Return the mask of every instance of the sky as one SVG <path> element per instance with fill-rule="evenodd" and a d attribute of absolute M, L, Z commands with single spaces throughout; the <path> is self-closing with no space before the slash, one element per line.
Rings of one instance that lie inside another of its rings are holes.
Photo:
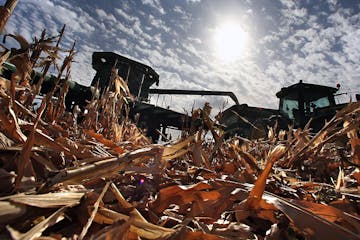
<path fill-rule="evenodd" d="M 30 41 L 35 37 L 39 37 L 42 30 L 46 28 L 48 35 L 56 35 L 63 25 L 66 24 L 65 36 L 61 46 L 68 49 L 76 41 L 76 61 L 72 66 L 72 79 L 84 85 L 90 85 L 95 73 L 91 66 L 91 56 L 93 51 L 110 51 L 123 55 L 151 66 L 160 76 L 160 84 L 157 88 L 227 91 L 233 91 L 241 103 L 268 108 L 278 108 L 278 100 L 275 95 L 281 88 L 296 83 L 301 79 L 305 82 L 333 86 L 341 84 L 341 92 L 348 92 L 347 99 L 353 92 L 360 92 L 360 0 L 296 0 L 292 1 L 280 0 L 100 0 L 20 0 L 6 26 L 5 33 L 18 33 Z M 220 97 L 158 96 L 151 96 L 151 103 L 162 106 L 169 106 L 173 109 L 182 112 L 209 102 L 217 110 L 226 108 L 234 104 L 231 99 Z M 2 6 L 5 0 L 0 0 Z"/>

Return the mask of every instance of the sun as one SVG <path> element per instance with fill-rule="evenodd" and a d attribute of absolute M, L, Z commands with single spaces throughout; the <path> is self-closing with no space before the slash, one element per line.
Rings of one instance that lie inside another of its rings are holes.
<path fill-rule="evenodd" d="M 244 51 L 248 43 L 248 32 L 244 31 L 240 24 L 235 22 L 227 22 L 217 27 L 215 31 L 214 41 L 215 53 L 217 57 L 224 61 L 234 61 L 239 59 L 244 56 Z"/>

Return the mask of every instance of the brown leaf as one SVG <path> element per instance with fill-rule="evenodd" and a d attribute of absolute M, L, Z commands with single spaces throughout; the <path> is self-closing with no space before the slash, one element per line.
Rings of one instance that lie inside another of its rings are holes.
<path fill-rule="evenodd" d="M 315 239 L 358 239 L 358 235 L 338 225 L 328 221 L 324 219 L 296 204 L 296 201 L 292 202 L 282 198 L 278 197 L 273 194 L 265 193 L 264 197 L 267 201 L 273 204 L 280 210 L 292 221 L 295 226 L 303 232 L 308 238 Z"/>
<path fill-rule="evenodd" d="M 156 200 L 150 204 L 152 210 L 158 213 L 162 213 L 170 204 L 174 204 L 181 205 L 187 204 L 197 199 L 197 196 L 204 201 L 207 199 L 201 197 L 202 191 L 207 191 L 213 188 L 212 186 L 206 183 L 202 182 L 197 184 L 189 186 L 180 186 L 176 185 L 161 189 L 158 194 Z M 214 194 L 215 198 L 219 197 L 215 191 L 209 195 Z"/>
<path fill-rule="evenodd" d="M 89 149 L 82 145 L 71 140 L 71 139 L 63 137 L 60 137 L 56 138 L 55 142 L 62 145 L 67 149 L 74 155 L 75 155 L 77 159 L 81 159 L 94 157 L 95 156 Z"/>
<path fill-rule="evenodd" d="M 265 189 L 266 181 L 267 178 L 274 164 L 278 159 L 282 157 L 285 152 L 286 148 L 281 145 L 277 145 L 272 151 L 269 155 L 267 164 L 265 168 L 255 183 L 255 184 L 249 195 L 249 198 L 260 199 L 261 199 L 263 193 Z M 254 205 L 250 207 L 257 208 Z"/>
<path fill-rule="evenodd" d="M 152 148 L 146 148 L 140 149 L 127 153 L 122 154 L 121 156 L 103 160 L 89 164 L 79 167 L 72 167 L 62 170 L 53 177 L 48 181 L 48 185 L 52 186 L 58 183 L 69 182 L 82 182 L 83 180 L 87 180 L 99 178 L 113 175 L 119 173 L 117 172 L 123 170 L 131 163 L 141 163 L 145 161 L 149 158 L 160 158 L 162 153 L 162 147 L 154 147 Z"/>
<path fill-rule="evenodd" d="M 0 88 L 4 90 L 5 92 L 9 94 L 9 92 L 11 89 L 11 81 L 9 81 L 9 80 L 2 77 L 0 77 Z"/>
<path fill-rule="evenodd" d="M 131 223 L 133 222 L 128 221 L 118 220 L 109 226 L 102 229 L 102 230 L 91 236 L 90 240 L 101 240 L 116 239 L 121 240 L 138 239 L 138 235 L 136 234 L 135 238 L 132 238 L 128 235 L 132 233 L 130 231 Z"/>
<path fill-rule="evenodd" d="M 360 234 L 360 222 L 357 217 L 352 217 L 352 216 L 348 214 L 344 214 L 344 212 L 338 209 L 331 206 L 311 202 L 302 200 L 291 200 L 292 203 L 296 203 L 297 205 L 302 207 L 316 215 L 325 219 L 330 222 L 338 224 L 356 234 Z"/>
<path fill-rule="evenodd" d="M 20 35 L 6 34 L 4 37 L 4 42 L 8 36 L 9 37 L 10 37 L 17 41 L 20 45 L 22 51 L 25 50 L 29 49 L 30 48 L 30 44 L 28 42 L 24 37 Z"/>
<path fill-rule="evenodd" d="M 3 130 L 4 130 L 8 137 L 10 137 L 14 140 L 23 143 L 27 140 L 27 137 L 22 132 L 18 123 L 18 119 L 15 114 L 12 108 L 8 107 L 9 114 L 1 113 L 0 114 L 0 124 Z"/>
<path fill-rule="evenodd" d="M 33 131 L 32 131 L 27 139 L 27 140 L 24 145 L 20 155 L 16 162 L 17 168 L 17 175 L 15 183 L 15 187 L 18 188 L 20 187 L 21 181 L 23 177 L 26 170 L 26 169 L 30 169 L 28 170 L 28 174 L 30 170 L 32 174 L 33 173 L 32 166 L 30 159 L 32 148 L 35 142 L 35 138 L 34 137 L 35 135 Z"/>
<path fill-rule="evenodd" d="M 0 60 L 0 72 L 2 72 L 3 65 L 8 59 L 11 54 L 11 51 L 7 50 L 5 50 L 5 51 L 1 53 Z"/>
<path fill-rule="evenodd" d="M 356 165 L 360 166 L 360 139 L 358 138 L 352 138 L 350 141 L 352 149 L 353 161 Z"/>
<path fill-rule="evenodd" d="M 156 239 L 168 237 L 172 235 L 175 231 L 175 230 L 168 228 L 161 227 L 145 221 L 136 217 L 129 216 L 101 207 L 95 216 L 94 221 L 100 224 L 113 224 L 119 221 L 125 221 L 131 223 L 130 232 L 137 233 L 137 235 L 146 239 Z"/>
<path fill-rule="evenodd" d="M 184 140 L 180 140 L 179 142 L 172 144 L 166 145 L 164 148 L 163 156 L 162 159 L 165 160 L 170 160 L 181 156 L 187 152 L 189 151 L 188 148 L 189 144 L 196 138 L 194 137 L 196 136 L 192 135 L 190 136 Z"/>
<path fill-rule="evenodd" d="M 360 185 L 360 173 L 359 169 L 355 170 L 351 173 L 351 175 L 350 176 L 356 180 L 359 185 Z"/>
<path fill-rule="evenodd" d="M 95 138 L 98 141 L 106 146 L 111 148 L 113 150 L 120 154 L 124 153 L 124 149 L 121 147 L 116 145 L 113 141 L 106 138 L 101 134 L 97 133 L 96 134 L 94 130 L 85 130 L 86 134 L 87 134 L 91 137 Z"/>
<path fill-rule="evenodd" d="M 93 211 L 91 213 L 90 217 L 87 222 L 85 226 L 83 228 L 79 237 L 80 240 L 82 240 L 85 236 L 87 234 L 88 230 L 92 223 L 96 215 L 100 204 L 104 196 L 110 185 L 110 182 L 107 182 L 104 187 L 101 193 L 98 198 L 93 207 Z"/>
<path fill-rule="evenodd" d="M 19 240 L 34 239 L 41 236 L 43 232 L 44 231 L 50 226 L 51 226 L 64 219 L 64 213 L 67 209 L 68 208 L 64 207 L 58 210 L 47 218 L 42 221 L 25 233 L 22 234 L 9 226 L 7 226 L 7 228 L 11 235 L 13 239 Z"/>
<path fill-rule="evenodd" d="M 250 215 L 255 214 L 259 217 L 265 219 L 275 222 L 274 214 L 273 211 L 277 209 L 271 204 L 262 199 L 265 190 L 266 182 L 267 178 L 270 173 L 275 162 L 284 155 L 286 148 L 281 145 L 277 145 L 268 156 L 268 161 L 266 167 L 256 181 L 246 200 L 240 203 L 240 205 L 235 209 L 237 210 L 236 215 L 237 220 L 241 221 L 246 218 Z"/>
<path fill-rule="evenodd" d="M 84 193 L 68 192 L 59 192 L 57 193 L 51 193 L 32 195 L 27 195 L 21 194 L 10 196 L 8 197 L 8 201 L 9 200 L 16 203 L 20 203 L 26 205 L 42 208 L 57 208 L 65 206 L 74 206 L 80 203 L 80 199 L 84 196 Z"/>
<path fill-rule="evenodd" d="M 13 141 L 1 132 L 0 133 L 0 148 L 5 148 L 10 147 L 14 145 L 14 141 Z"/>
<path fill-rule="evenodd" d="M 201 148 L 201 142 L 197 142 L 193 144 L 193 158 L 195 165 L 200 167 L 203 166 L 204 166 L 209 169 L 210 168 L 210 164 L 204 153 Z"/>
<path fill-rule="evenodd" d="M 120 95 L 121 96 L 131 96 L 130 91 L 126 83 L 119 75 L 115 74 L 115 93 Z"/>
<path fill-rule="evenodd" d="M 232 145 L 232 146 L 237 153 L 241 156 L 252 169 L 254 171 L 259 172 L 260 170 L 257 164 L 257 159 L 249 153 L 247 152 L 242 151 L 238 146 L 234 145 Z"/>

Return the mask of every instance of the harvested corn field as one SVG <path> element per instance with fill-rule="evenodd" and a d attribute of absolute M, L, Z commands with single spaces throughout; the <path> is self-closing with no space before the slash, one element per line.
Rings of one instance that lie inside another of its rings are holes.
<path fill-rule="evenodd" d="M 212 119 L 209 105 L 193 111 L 189 121 L 190 127 L 175 141 L 155 144 L 128 115 L 133 98 L 125 81 L 113 72 L 110 78 L 109 87 L 91 97 L 83 110 L 75 106 L 71 112 L 66 110 L 65 98 L 69 88 L 68 81 L 75 52 L 74 48 L 64 51 L 61 46 L 61 39 L 66 32 L 63 27 L 58 36 L 48 37 L 45 32 L 31 44 L 19 35 L 5 35 L 19 42 L 19 49 L 5 49 L 1 55 L 1 64 L 8 62 L 15 66 L 16 70 L 9 78 L 1 77 L 0 114 L 0 239 L 233 239 L 360 239 L 360 142 L 359 138 L 360 118 L 360 102 L 349 103 L 343 108 L 316 133 L 311 132 L 308 124 L 303 128 L 280 130 L 276 124 L 267 129 L 266 137 L 259 139 L 251 139 L 235 136 L 228 137 L 216 120 Z M 56 65 L 58 71 L 52 88 L 42 97 L 37 107 L 33 106 L 52 65 Z M 35 85 L 33 70 L 42 67 Z M 61 61 L 60 54 L 66 55 Z"/>

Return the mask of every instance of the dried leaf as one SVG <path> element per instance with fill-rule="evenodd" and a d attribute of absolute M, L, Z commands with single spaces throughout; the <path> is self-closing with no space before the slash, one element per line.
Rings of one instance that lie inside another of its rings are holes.
<path fill-rule="evenodd" d="M 96 133 L 92 130 L 86 130 L 85 133 L 94 138 L 98 141 L 106 146 L 111 148 L 113 150 L 120 154 L 124 153 L 124 149 L 123 149 L 119 146 L 117 146 L 114 142 L 110 140 L 105 138 L 102 134 Z"/>
<path fill-rule="evenodd" d="M 42 130 L 36 129 L 35 132 L 35 137 L 36 145 L 47 147 L 54 150 L 58 152 L 62 152 L 69 156 L 73 156 L 72 155 L 71 151 L 67 148 L 58 143 L 52 138 L 41 131 Z"/>
<path fill-rule="evenodd" d="M 101 202 L 104 196 L 110 185 L 110 182 L 107 182 L 98 198 L 93 207 L 93 209 L 91 213 L 90 217 L 87 222 L 85 226 L 83 228 L 79 237 L 80 240 L 84 238 L 88 231 L 88 230 L 92 223 L 98 210 L 100 202 Z"/>
<path fill-rule="evenodd" d="M 285 152 L 286 148 L 281 145 L 277 145 L 272 151 L 269 155 L 268 158 L 267 164 L 265 168 L 255 183 L 254 187 L 251 191 L 248 198 L 261 199 L 263 193 L 265 189 L 266 181 L 267 178 L 274 164 L 278 159 L 282 157 Z M 256 205 L 252 207 L 256 208 Z"/>
<path fill-rule="evenodd" d="M 360 166 L 360 139 L 358 138 L 353 138 L 350 140 L 351 148 L 352 146 L 353 163 L 354 163 L 359 166 Z"/>
<path fill-rule="evenodd" d="M 11 51 L 7 50 L 5 50 L 5 51 L 1 53 L 0 60 L 0 72 L 2 72 L 2 68 L 4 63 L 6 62 L 11 54 Z"/>
<path fill-rule="evenodd" d="M 12 108 L 8 107 L 9 114 L 7 115 L 2 112 L 1 114 L 0 112 L 0 124 L 3 130 L 4 130 L 8 137 L 11 137 L 13 140 L 24 143 L 25 142 L 27 138 L 23 133 L 20 128 L 18 122 L 18 120 Z"/>
<path fill-rule="evenodd" d="M 73 155 L 75 155 L 77 159 L 81 159 L 94 157 L 95 156 L 89 149 L 82 145 L 76 142 L 75 142 L 68 138 L 63 137 L 59 137 L 54 141 L 59 144 L 60 144 L 70 151 Z"/>
<path fill-rule="evenodd" d="M 138 218 L 133 218 L 123 214 L 101 207 L 97 213 L 94 221 L 101 224 L 105 223 L 108 224 L 113 224 L 118 221 L 124 220 L 131 223 L 130 231 L 137 234 L 137 235 L 146 239 L 156 239 L 168 237 L 172 235 L 175 231 L 175 230 L 158 226 L 144 221 Z"/>
<path fill-rule="evenodd" d="M 201 142 L 197 142 L 193 144 L 193 158 L 195 166 L 200 166 L 205 165 L 206 168 L 210 168 L 210 164 L 208 160 L 203 152 L 201 148 Z"/>
<path fill-rule="evenodd" d="M 7 198 L 11 201 L 16 203 L 20 203 L 26 205 L 42 208 L 59 208 L 65 206 L 74 206 L 80 203 L 80 199 L 84 196 L 84 193 L 68 192 L 60 192 L 56 193 L 52 193 L 33 195 L 27 195 L 21 194 L 10 196 Z"/>
<path fill-rule="evenodd" d="M 20 187 L 21 181 L 23 177 L 26 170 L 27 169 L 31 169 L 31 170 L 28 170 L 28 174 L 31 171 L 32 174 L 32 165 L 30 159 L 32 148 L 35 142 L 35 135 L 34 131 L 32 131 L 26 141 L 24 145 L 20 155 L 17 161 L 16 160 L 17 168 L 17 175 L 15 183 L 15 187 L 18 188 Z"/>
<path fill-rule="evenodd" d="M 177 185 L 161 189 L 158 194 L 156 199 L 151 205 L 152 210 L 158 213 L 162 212 L 172 204 L 181 205 L 187 204 L 199 199 L 203 201 L 214 199 L 218 199 L 220 196 L 217 191 L 210 191 L 212 188 L 212 186 L 208 184 L 202 182 L 194 185 L 188 186 L 177 186 Z"/>
<path fill-rule="evenodd" d="M 5 224 L 11 222 L 12 220 L 17 219 L 24 215 L 26 213 L 27 207 L 23 205 L 9 202 L 7 201 L 0 201 L 0 222 L 1 224 Z"/>
<path fill-rule="evenodd" d="M 14 141 L 13 141 L 1 132 L 0 133 L 0 148 L 5 148 L 10 147 L 14 145 Z"/>
<path fill-rule="evenodd" d="M 315 215 L 323 218 L 330 222 L 338 224 L 356 234 L 360 234 L 360 223 L 357 217 L 352 216 L 349 214 L 344 214 L 344 212 L 334 207 L 325 205 L 302 200 L 291 200 L 292 203 L 296 203 L 297 206 L 300 206 L 311 212 Z"/>
<path fill-rule="evenodd" d="M 118 220 L 109 226 L 102 229 L 102 230 L 91 236 L 90 240 L 100 240 L 117 239 L 121 240 L 138 239 L 138 235 L 134 233 L 134 238 L 132 238 L 128 235 L 132 234 L 130 231 L 130 227 L 132 222 L 128 221 L 122 221 Z"/>
<path fill-rule="evenodd" d="M 170 144 L 166 146 L 165 146 L 162 159 L 165 160 L 170 160 L 180 156 L 188 151 L 188 146 L 195 138 L 194 134 L 187 138 L 186 139 L 174 144 Z M 181 150 L 181 154 L 177 153 Z M 185 151 L 184 149 L 185 147 Z"/>
<path fill-rule="evenodd" d="M 296 227 L 303 231 L 306 236 L 313 239 L 358 239 L 358 236 L 354 233 L 336 224 L 330 222 L 306 210 L 302 207 L 298 205 L 294 202 L 290 202 L 282 198 L 276 196 L 272 194 L 267 193 L 264 197 L 267 201 L 273 204 L 287 216 L 293 223 Z"/>
<path fill-rule="evenodd" d="M 68 168 L 61 171 L 48 181 L 48 185 L 51 186 L 58 183 L 67 182 L 80 182 L 86 179 L 86 180 L 108 176 L 115 174 L 124 169 L 133 161 L 136 161 L 136 159 L 140 159 L 140 162 L 145 161 L 146 157 L 155 157 L 161 156 L 162 148 L 158 147 L 152 148 L 146 148 L 123 154 L 119 157 L 112 158 L 85 165 L 79 168 L 77 167 Z"/>
<path fill-rule="evenodd" d="M 24 37 L 20 35 L 6 34 L 3 41 L 5 42 L 6 38 L 9 37 L 13 38 L 15 40 L 20 44 L 21 50 L 26 50 L 30 48 L 30 44 L 28 42 Z"/>
<path fill-rule="evenodd" d="M 65 207 L 61 208 L 44 220 L 36 225 L 31 229 L 27 232 L 23 234 L 17 231 L 9 226 L 7 226 L 7 229 L 10 233 L 13 239 L 20 240 L 28 240 L 35 239 L 41 236 L 43 232 L 44 231 L 49 227 L 64 219 L 64 213 L 67 209 L 68 208 Z"/>

